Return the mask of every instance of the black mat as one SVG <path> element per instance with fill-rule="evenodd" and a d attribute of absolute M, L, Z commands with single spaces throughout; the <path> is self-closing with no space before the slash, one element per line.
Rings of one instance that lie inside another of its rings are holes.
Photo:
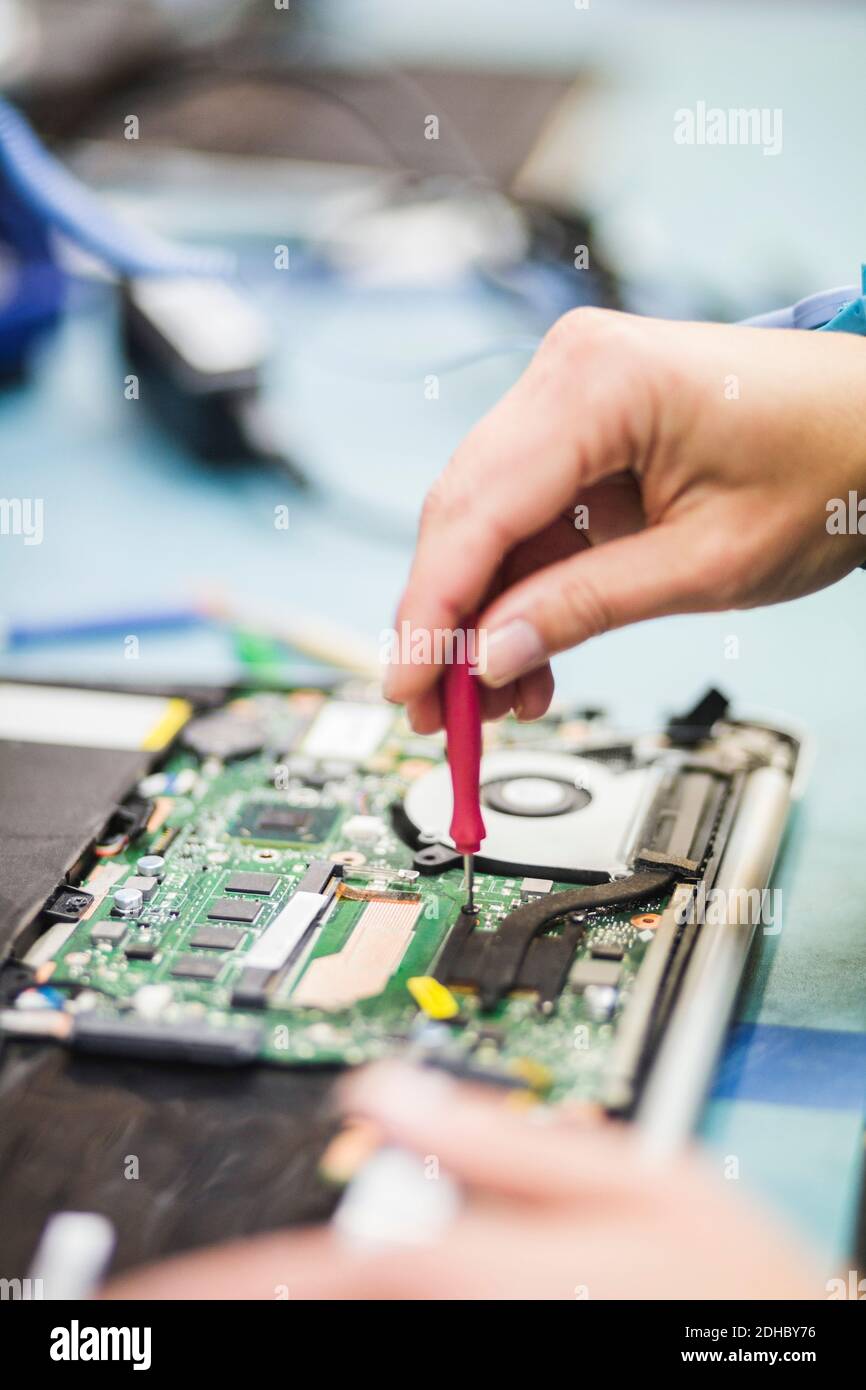
<path fill-rule="evenodd" d="M 59 1210 L 95 1210 L 112 1219 L 119 1237 L 113 1272 L 162 1256 L 227 1239 L 326 1218 L 334 1206 L 334 1191 L 317 1179 L 317 1161 L 336 1125 L 327 1100 L 336 1070 L 215 1069 L 73 1057 L 55 1045 L 7 1044 L 0 1066 L 0 1278 L 24 1277 L 46 1218 Z"/>

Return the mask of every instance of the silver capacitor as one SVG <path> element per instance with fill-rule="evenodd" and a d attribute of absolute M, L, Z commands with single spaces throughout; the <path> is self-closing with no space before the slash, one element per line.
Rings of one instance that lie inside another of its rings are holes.
<path fill-rule="evenodd" d="M 149 854 L 141 857 L 137 862 L 137 872 L 141 875 L 160 879 L 164 876 L 166 865 L 164 857 L 154 854 Z"/>
<path fill-rule="evenodd" d="M 116 890 L 113 900 L 113 911 L 121 916 L 128 917 L 134 916 L 142 910 L 144 902 L 143 894 L 140 889 L 123 887 Z"/>

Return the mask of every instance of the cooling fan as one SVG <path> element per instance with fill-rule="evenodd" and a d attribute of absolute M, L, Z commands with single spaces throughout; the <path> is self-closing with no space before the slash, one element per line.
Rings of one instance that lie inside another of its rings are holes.
<path fill-rule="evenodd" d="M 569 882 L 600 882 L 629 872 L 643 822 L 660 784 L 661 770 L 653 765 L 617 769 L 593 758 L 554 751 L 503 749 L 488 753 L 481 762 L 482 802 L 487 833 L 476 861 L 480 869 L 497 874 L 526 874 Z M 402 809 L 419 842 L 452 845 L 448 832 L 452 809 L 451 784 L 446 764 L 434 768 L 410 787 Z"/>

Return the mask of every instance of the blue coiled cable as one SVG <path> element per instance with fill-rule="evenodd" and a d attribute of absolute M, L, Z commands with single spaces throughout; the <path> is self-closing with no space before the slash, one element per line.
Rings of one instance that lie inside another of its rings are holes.
<path fill-rule="evenodd" d="M 233 260 L 223 251 L 179 246 L 119 218 L 43 146 L 20 111 L 0 97 L 0 177 L 6 193 L 0 184 L 0 197 L 17 199 L 32 215 L 123 276 L 154 275 L 223 275 L 232 272 Z M 26 256 L 28 247 L 17 248 Z"/>

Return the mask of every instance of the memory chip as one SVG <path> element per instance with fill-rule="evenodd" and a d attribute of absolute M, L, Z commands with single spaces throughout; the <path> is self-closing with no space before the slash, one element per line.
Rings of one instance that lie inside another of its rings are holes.
<path fill-rule="evenodd" d="M 207 912 L 207 919 L 217 921 L 238 922 L 246 924 L 253 924 L 261 913 L 262 906 L 259 902 L 234 899 L 224 897 L 219 899 L 211 905 Z"/>
<path fill-rule="evenodd" d="M 278 875 L 256 872 L 237 872 L 230 876 L 225 886 L 225 891 L 231 893 L 238 893 L 268 895 L 272 894 L 279 881 Z"/>
<path fill-rule="evenodd" d="M 223 927 L 211 927 L 203 926 L 196 929 L 188 942 L 191 947 L 222 950 L 233 950 L 240 944 L 245 934 L 243 930 Z"/>
<path fill-rule="evenodd" d="M 154 958 L 158 948 L 156 944 L 146 941 L 139 941 L 131 943 L 124 948 L 124 953 L 127 959 L 143 960 L 148 961 Z"/>
<path fill-rule="evenodd" d="M 173 977 L 207 980 L 213 980 L 223 967 L 223 961 L 209 957 L 185 955 L 179 958 L 172 967 L 171 973 Z"/>

